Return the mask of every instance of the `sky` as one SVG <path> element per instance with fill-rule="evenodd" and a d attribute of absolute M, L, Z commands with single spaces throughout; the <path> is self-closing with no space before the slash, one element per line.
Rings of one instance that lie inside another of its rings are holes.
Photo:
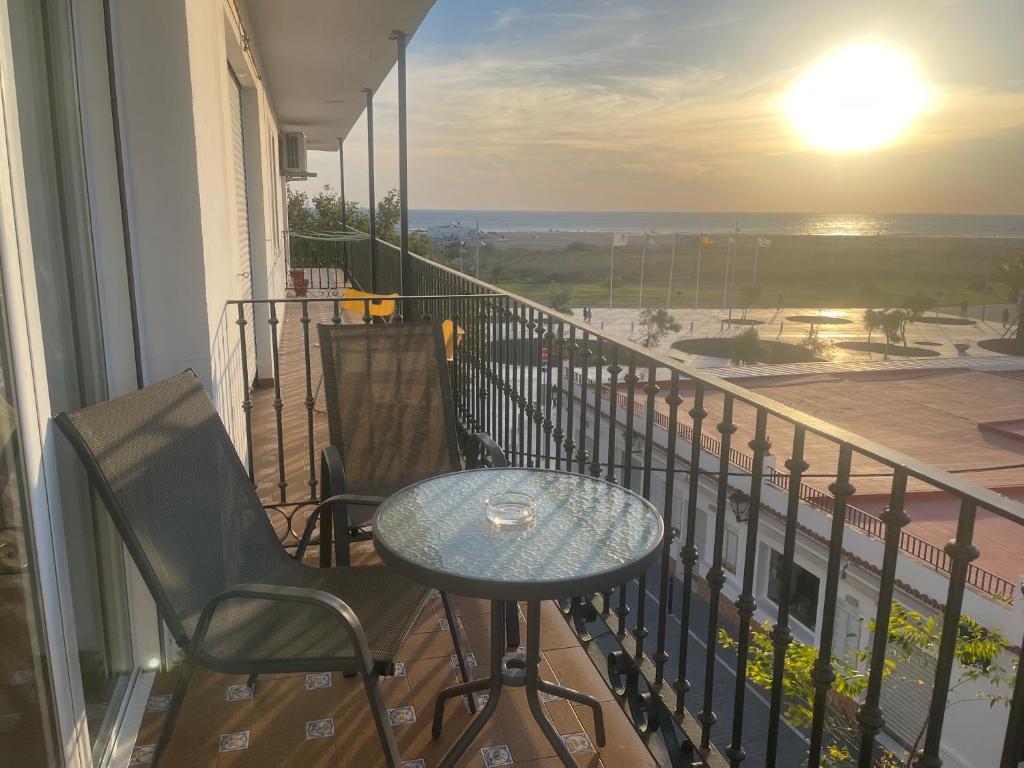
<path fill-rule="evenodd" d="M 758 2 L 654 0 L 630 3 L 607 0 L 556 0 L 536 1 L 438 0 L 408 47 L 410 208 L 546 210 L 1024 213 L 1024 3 L 1019 0 L 762 0 Z M 928 103 L 901 138 L 883 149 L 854 153 L 829 153 L 807 147 L 786 119 L 782 104 L 791 86 L 812 64 L 836 49 L 866 40 L 902 51 L 929 90 Z M 377 196 L 397 185 L 397 81 L 393 71 L 374 98 Z M 347 197 L 366 203 L 366 122 L 361 118 L 345 141 Z M 309 162 L 319 178 L 293 186 L 312 192 L 338 184 L 337 152 L 311 152 Z"/>

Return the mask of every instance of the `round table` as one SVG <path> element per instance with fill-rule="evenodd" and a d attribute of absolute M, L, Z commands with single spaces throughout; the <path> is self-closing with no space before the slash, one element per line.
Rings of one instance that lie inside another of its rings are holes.
<path fill-rule="evenodd" d="M 443 759 L 442 768 L 455 765 L 496 709 L 502 686 L 525 687 L 532 713 L 565 766 L 575 766 L 570 752 L 545 714 L 539 694 L 543 692 L 588 705 L 594 710 L 597 745 L 604 746 L 604 727 L 600 703 L 592 697 L 539 678 L 540 600 L 572 597 L 607 590 L 642 574 L 657 559 L 664 534 L 662 519 L 653 506 L 637 494 L 606 481 L 572 473 L 542 469 L 506 468 L 462 471 L 425 480 L 398 491 L 381 505 L 373 522 L 373 539 L 380 559 L 410 579 L 443 591 L 491 600 L 491 656 L 489 677 L 446 688 L 439 694 L 434 712 L 433 735 L 439 737 L 446 700 L 489 688 L 488 702 Z M 534 521 L 523 528 L 498 528 L 489 521 L 485 511 L 486 499 L 504 491 L 527 492 L 536 502 Z M 505 605 L 520 600 L 528 601 L 526 651 L 505 652 Z"/>

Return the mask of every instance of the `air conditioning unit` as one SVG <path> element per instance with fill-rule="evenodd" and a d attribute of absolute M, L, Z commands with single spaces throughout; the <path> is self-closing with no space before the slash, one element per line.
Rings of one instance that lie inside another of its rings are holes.
<path fill-rule="evenodd" d="M 293 131 L 286 131 L 281 133 L 280 150 L 281 172 L 282 176 L 303 178 L 308 177 L 307 166 L 306 138 L 303 132 Z"/>

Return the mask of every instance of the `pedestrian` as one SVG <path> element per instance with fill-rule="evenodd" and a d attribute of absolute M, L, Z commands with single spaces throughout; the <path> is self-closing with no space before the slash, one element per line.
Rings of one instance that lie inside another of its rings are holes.
<path fill-rule="evenodd" d="M 781 310 L 783 306 L 783 295 L 780 293 L 777 300 L 777 311 L 781 311 Z"/>
<path fill-rule="evenodd" d="M 968 312 L 968 303 L 965 299 L 961 304 L 960 309 L 960 313 L 961 317 L 966 317 Z"/>
<path fill-rule="evenodd" d="M 1003 308 L 1002 315 L 1002 324 L 1005 329 L 1009 324 L 1009 308 Z"/>

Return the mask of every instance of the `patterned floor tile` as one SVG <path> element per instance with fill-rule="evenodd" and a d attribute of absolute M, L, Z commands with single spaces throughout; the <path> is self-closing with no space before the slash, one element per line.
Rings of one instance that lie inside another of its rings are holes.
<path fill-rule="evenodd" d="M 327 738 L 334 735 L 335 730 L 333 717 L 305 722 L 305 739 Z"/>
<path fill-rule="evenodd" d="M 486 747 L 480 750 L 484 768 L 493 768 L 500 766 L 512 765 L 513 761 L 512 754 L 507 745 L 498 745 L 496 746 Z"/>
<path fill-rule="evenodd" d="M 240 751 L 249 748 L 250 732 L 249 730 L 221 735 L 218 752 Z"/>
<path fill-rule="evenodd" d="M 389 721 L 394 726 L 408 725 L 416 722 L 416 715 L 414 707 L 409 706 L 394 708 L 387 710 Z"/>

